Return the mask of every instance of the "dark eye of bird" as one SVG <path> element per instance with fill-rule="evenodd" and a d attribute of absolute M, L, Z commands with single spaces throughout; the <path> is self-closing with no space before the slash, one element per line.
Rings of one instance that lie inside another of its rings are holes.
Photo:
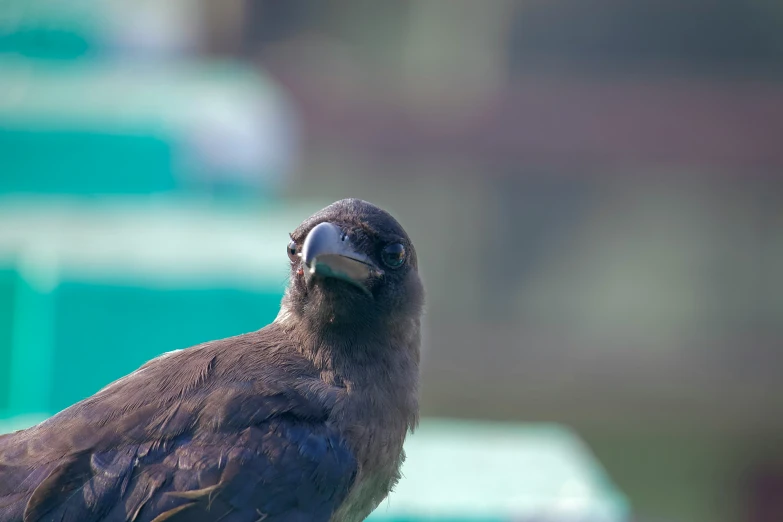
<path fill-rule="evenodd" d="M 399 243 L 394 243 L 385 246 L 381 253 L 381 257 L 384 264 L 391 268 L 398 268 L 404 264 L 406 254 L 405 247 Z"/>
<path fill-rule="evenodd" d="M 295 241 L 292 240 L 288 245 L 287 248 L 287 252 L 289 259 L 293 262 L 295 262 L 298 258 L 298 247 Z"/>

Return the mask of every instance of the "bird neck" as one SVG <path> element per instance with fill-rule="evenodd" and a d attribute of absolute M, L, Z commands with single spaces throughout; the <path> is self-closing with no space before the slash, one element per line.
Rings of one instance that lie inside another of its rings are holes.
<path fill-rule="evenodd" d="M 375 387 L 388 382 L 390 388 L 398 388 L 413 381 L 414 387 L 418 379 L 418 368 L 420 357 L 420 321 L 418 317 L 402 319 L 384 324 L 373 325 L 369 328 L 361 328 L 356 325 L 326 324 L 313 325 L 304 323 L 307 319 L 291 312 L 283 305 L 274 325 L 284 330 L 302 356 L 309 360 L 321 374 L 322 379 L 330 384 L 358 389 L 368 385 Z"/>
<path fill-rule="evenodd" d="M 412 323 L 406 328 L 379 328 L 374 330 L 360 331 L 350 328 L 341 328 L 337 325 L 331 325 L 322 329 L 317 337 L 304 336 L 296 343 L 302 354 L 313 363 L 322 374 L 332 376 L 338 385 L 342 382 L 351 383 L 358 386 L 368 382 L 377 382 L 380 376 L 398 371 L 418 370 L 420 336 L 418 323 Z"/>

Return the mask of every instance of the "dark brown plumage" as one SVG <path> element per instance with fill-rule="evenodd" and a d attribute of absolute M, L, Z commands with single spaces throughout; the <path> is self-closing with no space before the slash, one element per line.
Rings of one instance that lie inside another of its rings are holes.
<path fill-rule="evenodd" d="M 291 280 L 276 321 L 258 331 L 165 354 L 88 398 L 30 429 L 0 436 L 0 522 L 67 521 L 148 522 L 201 521 L 361 521 L 384 498 L 398 479 L 405 434 L 416 425 L 420 322 L 424 291 L 418 276 L 416 254 L 406 233 L 390 215 L 367 202 L 351 199 L 336 202 L 305 221 L 290 237 Z"/>

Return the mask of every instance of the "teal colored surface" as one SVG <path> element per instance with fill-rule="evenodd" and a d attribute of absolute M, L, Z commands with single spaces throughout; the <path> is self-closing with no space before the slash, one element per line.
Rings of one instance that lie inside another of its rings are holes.
<path fill-rule="evenodd" d="M 69 60 L 84 57 L 91 49 L 91 44 L 85 36 L 71 30 L 63 29 L 31 28 L 18 28 L 18 29 L 0 34 L 0 53 L 13 53 L 30 58 L 61 60 Z"/>
<path fill-rule="evenodd" d="M 552 521 L 563 522 L 627 522 L 630 516 L 630 508 L 627 500 L 616 488 L 593 455 L 576 434 L 566 427 L 550 424 L 498 423 L 429 418 L 423 421 L 418 429 L 406 441 L 405 448 L 407 457 L 401 471 L 403 477 L 396 488 L 368 519 L 374 522 L 420 521 L 491 522 L 501 521 L 530 522 Z"/>
<path fill-rule="evenodd" d="M 48 399 L 51 387 L 52 355 L 54 348 L 52 341 L 52 302 L 50 293 L 41 291 L 33 286 L 29 280 L 19 276 L 13 303 L 12 341 L 11 346 L 8 409 L 15 413 L 34 413 L 50 411 Z"/>
<path fill-rule="evenodd" d="M 278 311 L 282 290 L 250 291 L 227 288 L 157 288 L 109 283 L 62 282 L 50 292 L 37 291 L 11 271 L 0 273 L 0 364 L 0 416 L 57 412 L 93 394 L 109 383 L 133 371 L 149 360 L 166 352 L 256 330 L 273 321 Z"/>
<path fill-rule="evenodd" d="M 12 327 L 14 319 L 14 307 L 15 295 L 18 279 L 16 272 L 10 269 L 0 269 L 0 413 L 9 407 L 9 395 L 10 387 L 2 383 L 9 383 L 11 370 L 10 365 L 10 359 L 12 343 Z"/>
<path fill-rule="evenodd" d="M 0 192 L 54 193 L 67 194 L 133 194 L 171 191 L 177 188 L 173 166 L 173 156 L 170 143 L 158 136 L 74 130 L 55 130 L 0 127 Z"/>
<path fill-rule="evenodd" d="M 277 314 L 282 293 L 276 291 L 254 292 L 231 289 L 176 289 L 160 290 L 138 287 L 65 282 L 54 293 L 55 349 L 49 411 L 58 411 L 96 392 L 108 383 L 133 371 L 147 361 L 165 352 L 256 330 L 272 321 Z"/>
<path fill-rule="evenodd" d="M 24 415 L 6 418 L 0 417 L 0 435 L 28 428 L 45 420 L 48 416 L 39 414 L 33 414 L 31 415 Z"/>
<path fill-rule="evenodd" d="M 0 97 L 0 194 L 53 194 L 76 195 L 156 194 L 167 192 L 225 194 L 223 184 L 262 198 L 276 196 L 287 164 L 289 135 L 286 130 L 288 119 L 293 117 L 284 95 L 268 77 L 240 63 L 195 61 L 156 65 L 143 62 L 118 62 L 110 60 L 33 60 L 0 52 L 0 91 L 9 95 Z M 204 144 L 226 138 L 225 148 L 236 146 L 236 153 L 219 153 Z M 247 160 L 249 148 L 264 151 Z M 2 23 L 0 19 L 0 46 L 2 42 Z M 238 135 L 238 141 L 224 137 Z"/>
<path fill-rule="evenodd" d="M 35 59 L 70 60 L 81 58 L 94 49 L 97 42 L 100 20 L 96 19 L 96 14 L 100 12 L 94 2 L 86 2 L 82 0 L 71 0 L 64 2 L 53 0 L 1 0 L 0 5 L 0 53 L 7 53 Z"/>

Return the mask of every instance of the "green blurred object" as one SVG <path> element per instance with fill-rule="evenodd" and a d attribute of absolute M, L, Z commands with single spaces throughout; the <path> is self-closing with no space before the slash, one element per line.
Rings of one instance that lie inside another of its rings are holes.
<path fill-rule="evenodd" d="M 627 499 L 616 489 L 589 450 L 573 432 L 558 425 L 533 425 L 425 419 L 415 433 L 408 438 L 405 448 L 407 457 L 402 469 L 403 477 L 394 492 L 375 511 L 368 520 L 380 522 L 627 522 L 631 514 Z"/>
<path fill-rule="evenodd" d="M 4 57 L 0 63 L 0 193 L 32 193 L 105 195 L 186 192 L 224 193 L 223 187 L 236 187 L 232 194 L 243 193 L 263 197 L 276 197 L 288 171 L 295 143 L 293 112 L 283 92 L 265 74 L 240 63 L 188 61 L 166 63 L 91 61 L 61 62 Z"/>
<path fill-rule="evenodd" d="M 76 199 L 7 197 L 0 200 L 0 262 L 5 268 L 0 275 L 0 418 L 29 414 L 50 415 L 88 396 L 161 353 L 258 329 L 275 318 L 287 279 L 286 235 L 313 209 L 284 209 L 268 203 L 264 208 L 234 206 L 229 208 L 192 200 L 138 201 L 130 198 L 88 201 Z"/>
<path fill-rule="evenodd" d="M 0 149 L 3 153 L 0 181 L 0 192 L 47 193 L 144 193 L 173 191 L 177 186 L 172 167 L 173 157 L 171 144 L 164 139 L 150 135 L 110 134 L 91 131 L 65 131 L 6 127 L 0 129 Z"/>
<path fill-rule="evenodd" d="M 30 415 L 24 415 L 8 418 L 0 418 L 0 435 L 28 428 L 45 420 L 48 416 L 32 414 Z"/>
<path fill-rule="evenodd" d="M 15 295 L 18 284 L 18 276 L 15 270 L 8 268 L 0 269 L 0 383 L 8 383 L 10 380 L 10 371 L 12 336 L 12 327 L 14 319 L 14 313 Z M 9 397 L 10 387 L 0 384 L 0 412 L 7 410 L 9 406 Z"/>
<path fill-rule="evenodd" d="M 18 53 L 33 58 L 60 59 L 72 59 L 84 56 L 90 48 L 90 43 L 80 35 L 75 32 L 46 28 L 31 28 L 21 27 L 12 32 L 0 33 L 0 53 Z"/>
<path fill-rule="evenodd" d="M 100 17 L 96 16 L 101 7 L 93 0 L 71 0 L 67 2 L 52 0 L 4 0 L 0 6 L 0 53 L 13 53 L 24 57 L 64 60 L 70 60 L 83 57 L 98 44 Z"/>
<path fill-rule="evenodd" d="M 18 347 L 14 368 L 20 379 L 12 380 L 12 409 L 26 411 L 58 411 L 94 393 L 111 381 L 129 373 L 147 361 L 167 351 L 256 330 L 274 319 L 282 293 L 271 284 L 269 289 L 244 290 L 215 284 L 213 288 L 158 288 L 140 283 L 135 286 L 125 286 L 115 283 L 85 282 L 62 280 L 51 293 L 39 296 L 27 314 L 37 320 L 22 326 L 37 337 L 39 349 L 34 352 Z M 30 375 L 50 373 L 49 385 L 44 379 L 29 379 Z M 34 342 L 26 342 L 23 346 L 32 346 Z"/>
<path fill-rule="evenodd" d="M 9 54 L 33 60 L 38 59 L 64 61 L 75 61 L 131 54 L 135 57 L 151 57 L 176 55 L 194 48 L 200 35 L 199 5 L 189 0 L 168 0 L 164 2 L 128 2 L 107 0 L 4 0 L 0 4 L 0 53 Z"/>

